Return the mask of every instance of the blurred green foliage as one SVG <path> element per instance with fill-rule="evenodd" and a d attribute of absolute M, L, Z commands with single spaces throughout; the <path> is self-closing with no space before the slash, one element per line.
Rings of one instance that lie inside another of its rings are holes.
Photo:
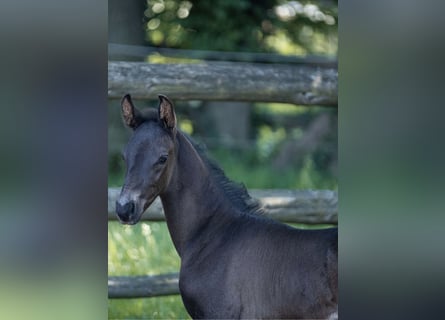
<path fill-rule="evenodd" d="M 257 1 L 249 0 L 219 0 L 215 1 L 183 0 L 148 0 L 145 13 L 146 21 L 147 40 L 151 45 L 175 48 L 229 51 L 276 52 L 286 54 L 307 54 L 311 53 L 330 54 L 336 54 L 337 46 L 337 1 L 300 1 L 266 0 Z"/>

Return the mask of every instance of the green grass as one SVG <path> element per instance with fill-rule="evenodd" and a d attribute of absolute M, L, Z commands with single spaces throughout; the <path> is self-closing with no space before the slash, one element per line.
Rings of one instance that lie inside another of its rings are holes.
<path fill-rule="evenodd" d="M 124 226 L 117 222 L 109 222 L 108 227 L 108 271 L 110 276 L 117 275 L 149 275 L 176 272 L 179 270 L 180 261 L 169 235 L 166 224 L 162 222 L 142 222 L 134 226 Z M 108 306 L 110 320 L 111 319 L 190 319 L 183 305 L 180 296 L 168 296 L 166 297 L 131 299 L 109 299 Z"/>
<path fill-rule="evenodd" d="M 141 222 L 136 225 L 132 226 L 123 225 L 117 222 L 109 222 L 108 227 L 108 252 L 109 256 L 108 267 L 108 271 L 109 275 L 131 275 L 156 274 L 174 272 L 179 270 L 180 261 L 172 242 L 165 223 L 163 222 Z"/>
<path fill-rule="evenodd" d="M 108 316 L 109 319 L 191 319 L 183 306 L 181 298 L 178 294 L 177 296 L 162 297 L 138 299 L 127 299 L 117 300 L 109 299 L 108 306 L 109 311 Z"/>

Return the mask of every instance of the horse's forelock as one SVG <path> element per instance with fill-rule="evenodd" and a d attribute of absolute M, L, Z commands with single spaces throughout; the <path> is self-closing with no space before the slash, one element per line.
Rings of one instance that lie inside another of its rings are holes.
<path fill-rule="evenodd" d="M 146 108 L 141 110 L 142 120 L 144 122 L 152 122 L 150 121 L 158 122 L 158 113 L 156 109 L 152 108 Z"/>

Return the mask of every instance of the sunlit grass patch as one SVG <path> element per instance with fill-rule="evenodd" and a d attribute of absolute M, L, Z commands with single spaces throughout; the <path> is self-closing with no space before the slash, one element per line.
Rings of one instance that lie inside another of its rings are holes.
<path fill-rule="evenodd" d="M 142 222 L 133 226 L 125 226 L 117 222 L 108 222 L 108 270 L 109 276 L 116 276 L 151 275 L 175 272 L 179 271 L 180 261 L 172 242 L 165 223 L 163 222 Z M 164 297 L 133 299 L 109 299 L 108 305 L 109 319 L 173 319 L 189 318 L 183 306 L 180 295 Z"/>
<path fill-rule="evenodd" d="M 133 226 L 124 226 L 117 222 L 108 222 L 108 269 L 109 275 L 149 275 L 173 272 L 178 272 L 180 264 L 179 257 L 176 252 L 172 242 L 165 223 L 161 222 L 142 222 Z"/>

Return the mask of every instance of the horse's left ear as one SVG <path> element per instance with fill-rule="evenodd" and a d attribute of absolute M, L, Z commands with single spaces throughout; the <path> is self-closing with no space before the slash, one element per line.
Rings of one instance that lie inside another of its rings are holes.
<path fill-rule="evenodd" d="M 177 123 L 173 105 L 172 103 L 166 96 L 162 95 L 158 95 L 160 101 L 159 106 L 159 119 L 163 122 L 167 129 L 171 130 L 174 135 L 176 133 L 176 129 Z"/>
<path fill-rule="evenodd" d="M 142 117 L 141 114 L 137 108 L 135 108 L 130 95 L 128 94 L 127 94 L 122 98 L 121 103 L 121 108 L 122 116 L 124 121 L 127 126 L 133 129 L 135 129 L 139 126 L 142 121 Z"/>

